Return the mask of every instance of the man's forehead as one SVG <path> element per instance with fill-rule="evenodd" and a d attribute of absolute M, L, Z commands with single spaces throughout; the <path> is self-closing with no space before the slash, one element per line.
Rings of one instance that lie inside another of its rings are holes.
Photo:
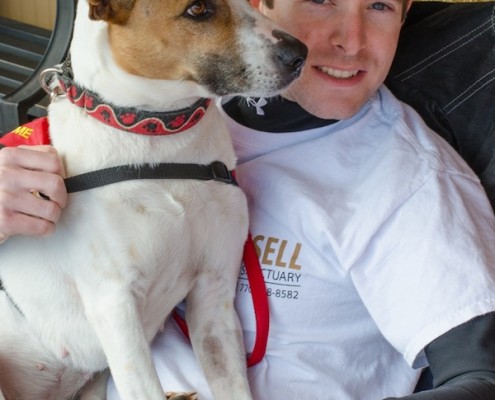
<path fill-rule="evenodd" d="M 274 8 L 274 5 L 276 0 L 263 0 L 263 2 L 266 6 L 267 8 L 272 9 Z M 407 5 L 408 1 L 409 0 L 391 0 L 397 3 L 401 4 L 405 7 Z"/>

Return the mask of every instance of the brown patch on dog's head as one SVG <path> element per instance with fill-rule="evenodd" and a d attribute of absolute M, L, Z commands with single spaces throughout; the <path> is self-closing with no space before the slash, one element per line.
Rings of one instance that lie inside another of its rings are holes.
<path fill-rule="evenodd" d="M 109 24 L 109 38 L 114 57 L 118 64 L 130 73 L 154 79 L 166 79 L 199 81 L 198 76 L 206 65 L 200 66 L 200 59 L 207 56 L 221 58 L 228 52 L 235 54 L 238 50 L 235 42 L 234 19 L 226 0 L 206 0 L 202 1 L 180 0 L 167 1 L 159 0 L 90 0 L 94 14 L 102 16 Z M 238 71 L 243 68 L 239 65 Z"/>
<path fill-rule="evenodd" d="M 101 20 L 116 24 L 122 24 L 126 22 L 135 3 L 135 0 L 88 0 L 89 6 L 89 17 L 93 20 Z"/>
<path fill-rule="evenodd" d="M 305 56 L 302 46 L 291 39 L 283 39 L 274 35 L 275 24 L 254 11 L 247 2 L 236 0 L 88 0 L 90 7 L 90 18 L 108 22 L 108 39 L 114 61 L 123 69 L 131 74 L 157 80 L 192 81 L 207 89 L 211 93 L 217 95 L 248 93 L 269 93 L 282 89 L 297 76 L 299 69 L 286 63 L 286 54 L 293 54 L 297 61 Z"/>

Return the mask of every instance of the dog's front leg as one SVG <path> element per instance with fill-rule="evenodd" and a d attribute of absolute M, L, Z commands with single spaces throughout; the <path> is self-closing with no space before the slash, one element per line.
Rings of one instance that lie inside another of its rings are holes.
<path fill-rule="evenodd" d="M 142 325 L 135 298 L 129 288 L 109 284 L 100 286 L 100 293 L 95 293 L 95 290 L 81 291 L 86 310 L 87 316 L 99 339 L 106 357 L 116 386 L 122 400 L 163 400 L 165 396 L 160 384 L 152 359 L 149 345 Z"/>
<path fill-rule="evenodd" d="M 229 284 L 218 277 L 215 279 L 201 278 L 188 296 L 186 318 L 194 351 L 203 369 L 215 400 L 226 400 L 230 399 L 243 400 L 252 400 L 247 377 L 246 360 L 241 328 L 233 302 L 234 295 L 232 288 L 225 288 Z"/>

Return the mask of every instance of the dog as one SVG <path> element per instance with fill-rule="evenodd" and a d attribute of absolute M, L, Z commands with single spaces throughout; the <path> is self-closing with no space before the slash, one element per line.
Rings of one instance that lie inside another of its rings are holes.
<path fill-rule="evenodd" d="M 96 373 L 109 367 L 122 400 L 154 400 L 168 398 L 160 384 L 151 357 L 149 343 L 160 330 L 173 308 L 186 298 L 186 316 L 193 348 L 204 371 L 215 399 L 251 400 L 247 378 L 241 330 L 232 302 L 248 228 L 247 201 L 242 191 L 228 180 L 237 160 L 217 100 L 226 95 L 270 96 L 279 93 L 298 77 L 306 56 L 307 48 L 252 8 L 246 0 L 79 0 L 70 50 L 70 63 L 56 69 L 55 78 L 49 84 L 54 96 L 48 110 L 51 140 L 62 158 L 68 178 L 114 167 L 112 171 L 153 169 L 164 163 L 204 166 L 213 171 L 213 179 L 134 179 L 72 192 L 54 234 L 45 238 L 11 237 L 0 248 L 0 387 L 6 400 L 73 399 Z M 192 392 L 180 398 L 194 399 Z"/>

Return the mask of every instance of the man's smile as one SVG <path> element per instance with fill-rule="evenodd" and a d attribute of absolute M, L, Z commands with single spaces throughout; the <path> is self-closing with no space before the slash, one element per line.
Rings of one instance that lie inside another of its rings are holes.
<path fill-rule="evenodd" d="M 319 70 L 334 78 L 342 79 L 346 79 L 351 78 L 357 75 L 359 71 L 357 70 L 342 70 L 336 69 L 329 67 L 322 66 L 317 68 L 319 69 Z"/>

